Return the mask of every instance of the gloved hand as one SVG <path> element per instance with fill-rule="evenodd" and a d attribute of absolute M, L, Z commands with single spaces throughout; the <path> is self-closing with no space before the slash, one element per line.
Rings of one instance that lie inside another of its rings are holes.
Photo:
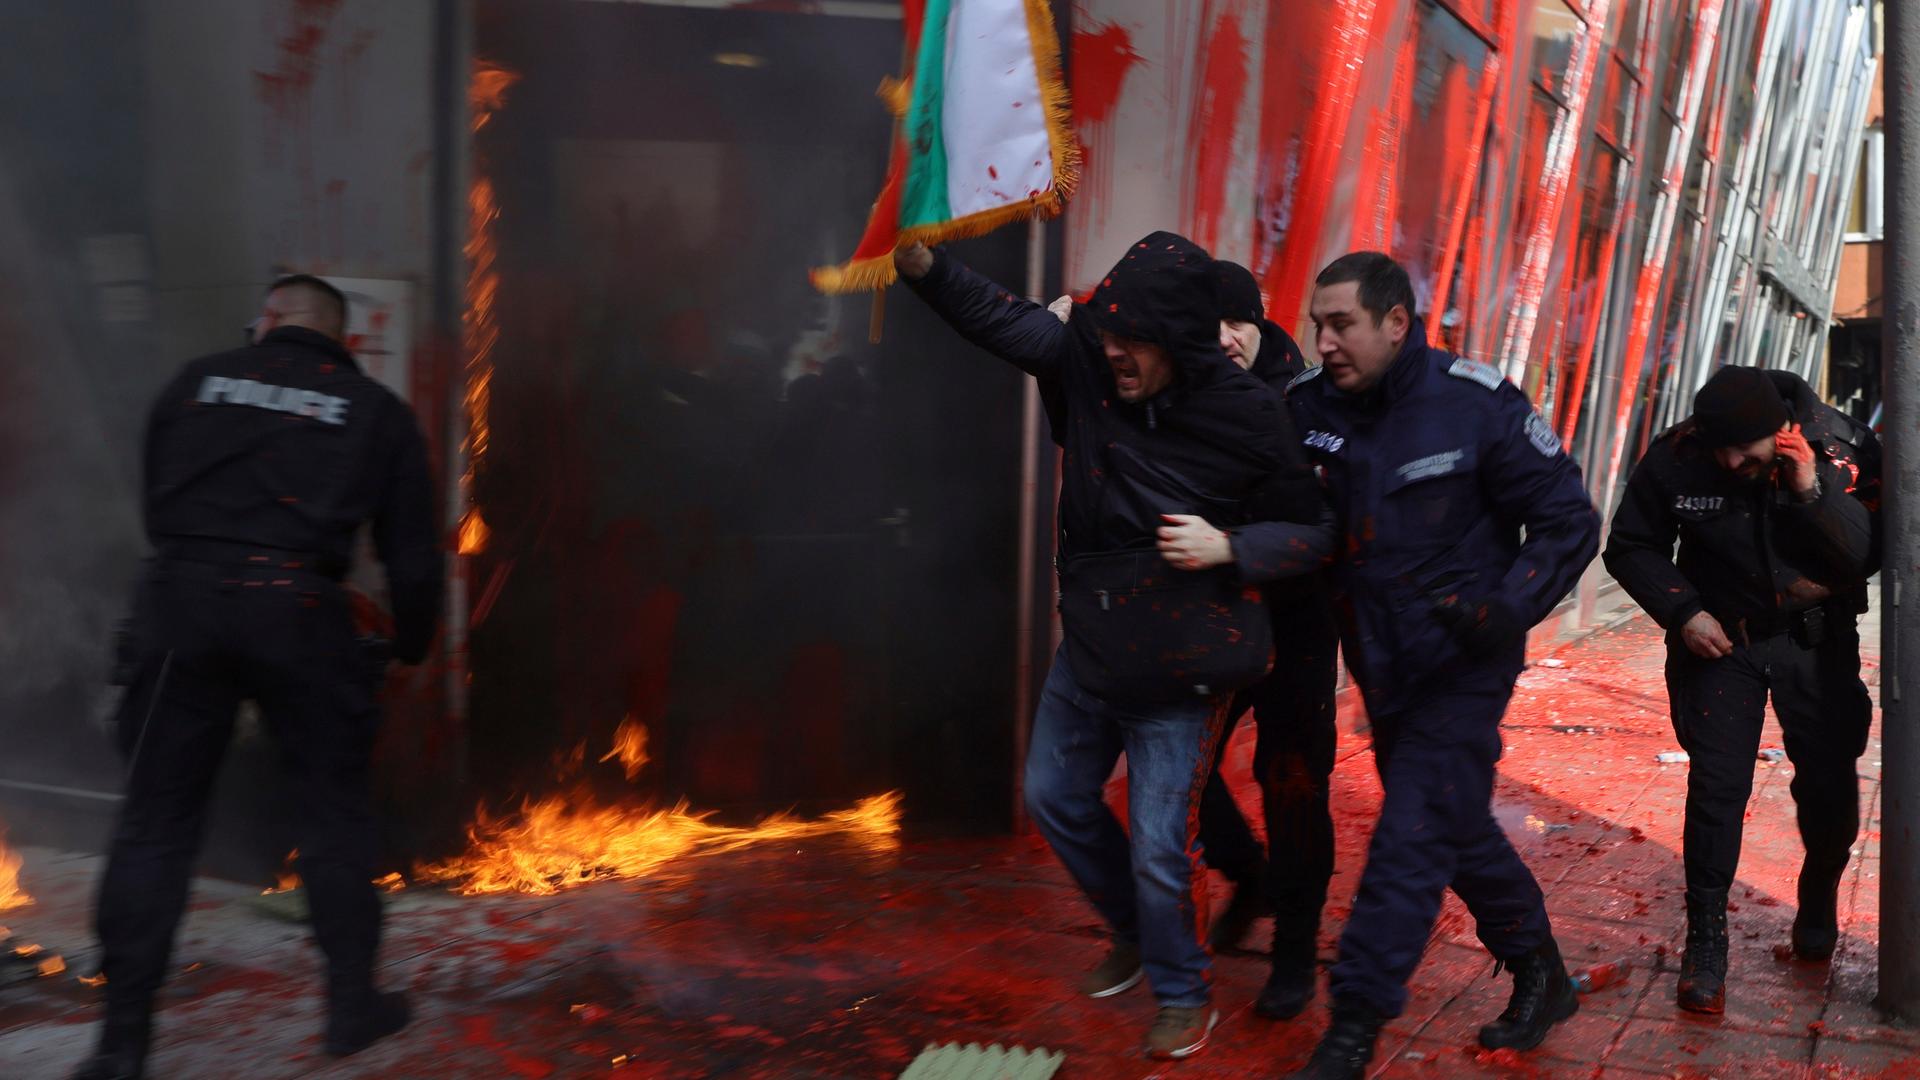
<path fill-rule="evenodd" d="M 1487 656 L 1524 638 L 1527 628 L 1507 606 L 1495 597 L 1475 603 L 1463 601 L 1457 596 L 1450 596 L 1437 602 L 1434 609 L 1436 616 L 1462 646 L 1469 657 Z"/>

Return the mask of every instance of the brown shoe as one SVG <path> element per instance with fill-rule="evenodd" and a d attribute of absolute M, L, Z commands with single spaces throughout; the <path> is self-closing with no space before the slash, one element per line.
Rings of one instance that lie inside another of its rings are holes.
<path fill-rule="evenodd" d="M 1104 960 L 1081 980 L 1079 988 L 1084 995 L 1098 999 L 1116 995 L 1130 989 L 1142 981 L 1144 974 L 1138 945 L 1122 942 L 1115 942 Z"/>
<path fill-rule="evenodd" d="M 1162 1006 L 1159 1011 L 1147 1035 L 1146 1052 L 1149 1057 L 1160 1059 L 1183 1059 L 1194 1055 L 1203 1049 L 1219 1016 L 1218 1011 L 1209 1006 L 1194 1007 Z"/>

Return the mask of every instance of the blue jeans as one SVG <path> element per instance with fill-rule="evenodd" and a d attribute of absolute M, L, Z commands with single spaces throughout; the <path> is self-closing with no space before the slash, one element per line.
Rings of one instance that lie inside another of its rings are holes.
<path fill-rule="evenodd" d="M 1027 809 L 1044 837 L 1121 941 L 1139 945 L 1149 984 L 1162 1005 L 1198 1007 L 1210 1001 L 1210 957 L 1204 944 L 1205 918 L 1204 865 L 1198 835 L 1198 806 L 1224 724 L 1228 698 L 1220 696 L 1171 705 L 1129 706 L 1098 699 L 1077 684 L 1062 654 L 1057 653 L 1041 696 L 1026 760 L 1024 790 Z M 1103 787 L 1122 751 L 1126 754 L 1130 840 L 1103 799 Z"/>
<path fill-rule="evenodd" d="M 1376 763 L 1384 792 L 1366 863 L 1330 979 L 1333 1000 L 1364 1003 L 1384 1017 L 1399 1017 L 1407 1001 L 1407 982 L 1424 954 L 1446 889 L 1450 888 L 1463 900 L 1476 922 L 1479 939 L 1496 958 L 1510 961 L 1533 951 L 1551 936 L 1541 890 L 1490 811 L 1496 767 L 1502 749 L 1498 725 L 1512 690 L 1441 691 L 1401 712 L 1372 717 Z"/>

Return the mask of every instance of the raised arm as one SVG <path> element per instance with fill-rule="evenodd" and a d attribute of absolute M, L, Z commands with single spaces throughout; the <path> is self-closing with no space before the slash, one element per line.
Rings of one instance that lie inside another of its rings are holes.
<path fill-rule="evenodd" d="M 1014 294 L 965 266 L 942 248 L 933 249 L 917 244 L 896 252 L 895 258 L 902 280 L 946 322 L 970 342 L 1036 377 L 1054 378 L 1067 352 L 1070 331 L 1063 321 L 1045 307 Z"/>
<path fill-rule="evenodd" d="M 1810 444 L 1797 427 L 1777 437 L 1781 456 L 1787 459 L 1786 475 L 1791 493 L 1788 516 L 1795 526 L 1812 534 L 1827 566 L 1841 581 L 1865 580 L 1878 569 L 1880 556 L 1878 540 L 1879 445 L 1867 435 L 1868 446 L 1859 449 L 1837 441 L 1826 443 L 1824 454 Z"/>

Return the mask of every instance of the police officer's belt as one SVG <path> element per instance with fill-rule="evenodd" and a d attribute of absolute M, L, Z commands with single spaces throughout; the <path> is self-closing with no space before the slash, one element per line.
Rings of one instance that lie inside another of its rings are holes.
<path fill-rule="evenodd" d="M 197 538 L 164 538 L 157 545 L 161 558 L 231 567 L 282 570 L 312 573 L 337 581 L 343 578 L 348 568 L 346 561 L 336 556 L 306 551 L 298 551 L 267 546 Z"/>
<path fill-rule="evenodd" d="M 1816 645 L 1825 639 L 1829 627 L 1844 621 L 1850 623 L 1853 615 L 1837 605 L 1822 604 L 1807 609 L 1791 612 L 1769 612 L 1738 618 L 1720 620 L 1730 637 L 1750 644 L 1783 635 L 1790 635 L 1803 644 Z"/>

